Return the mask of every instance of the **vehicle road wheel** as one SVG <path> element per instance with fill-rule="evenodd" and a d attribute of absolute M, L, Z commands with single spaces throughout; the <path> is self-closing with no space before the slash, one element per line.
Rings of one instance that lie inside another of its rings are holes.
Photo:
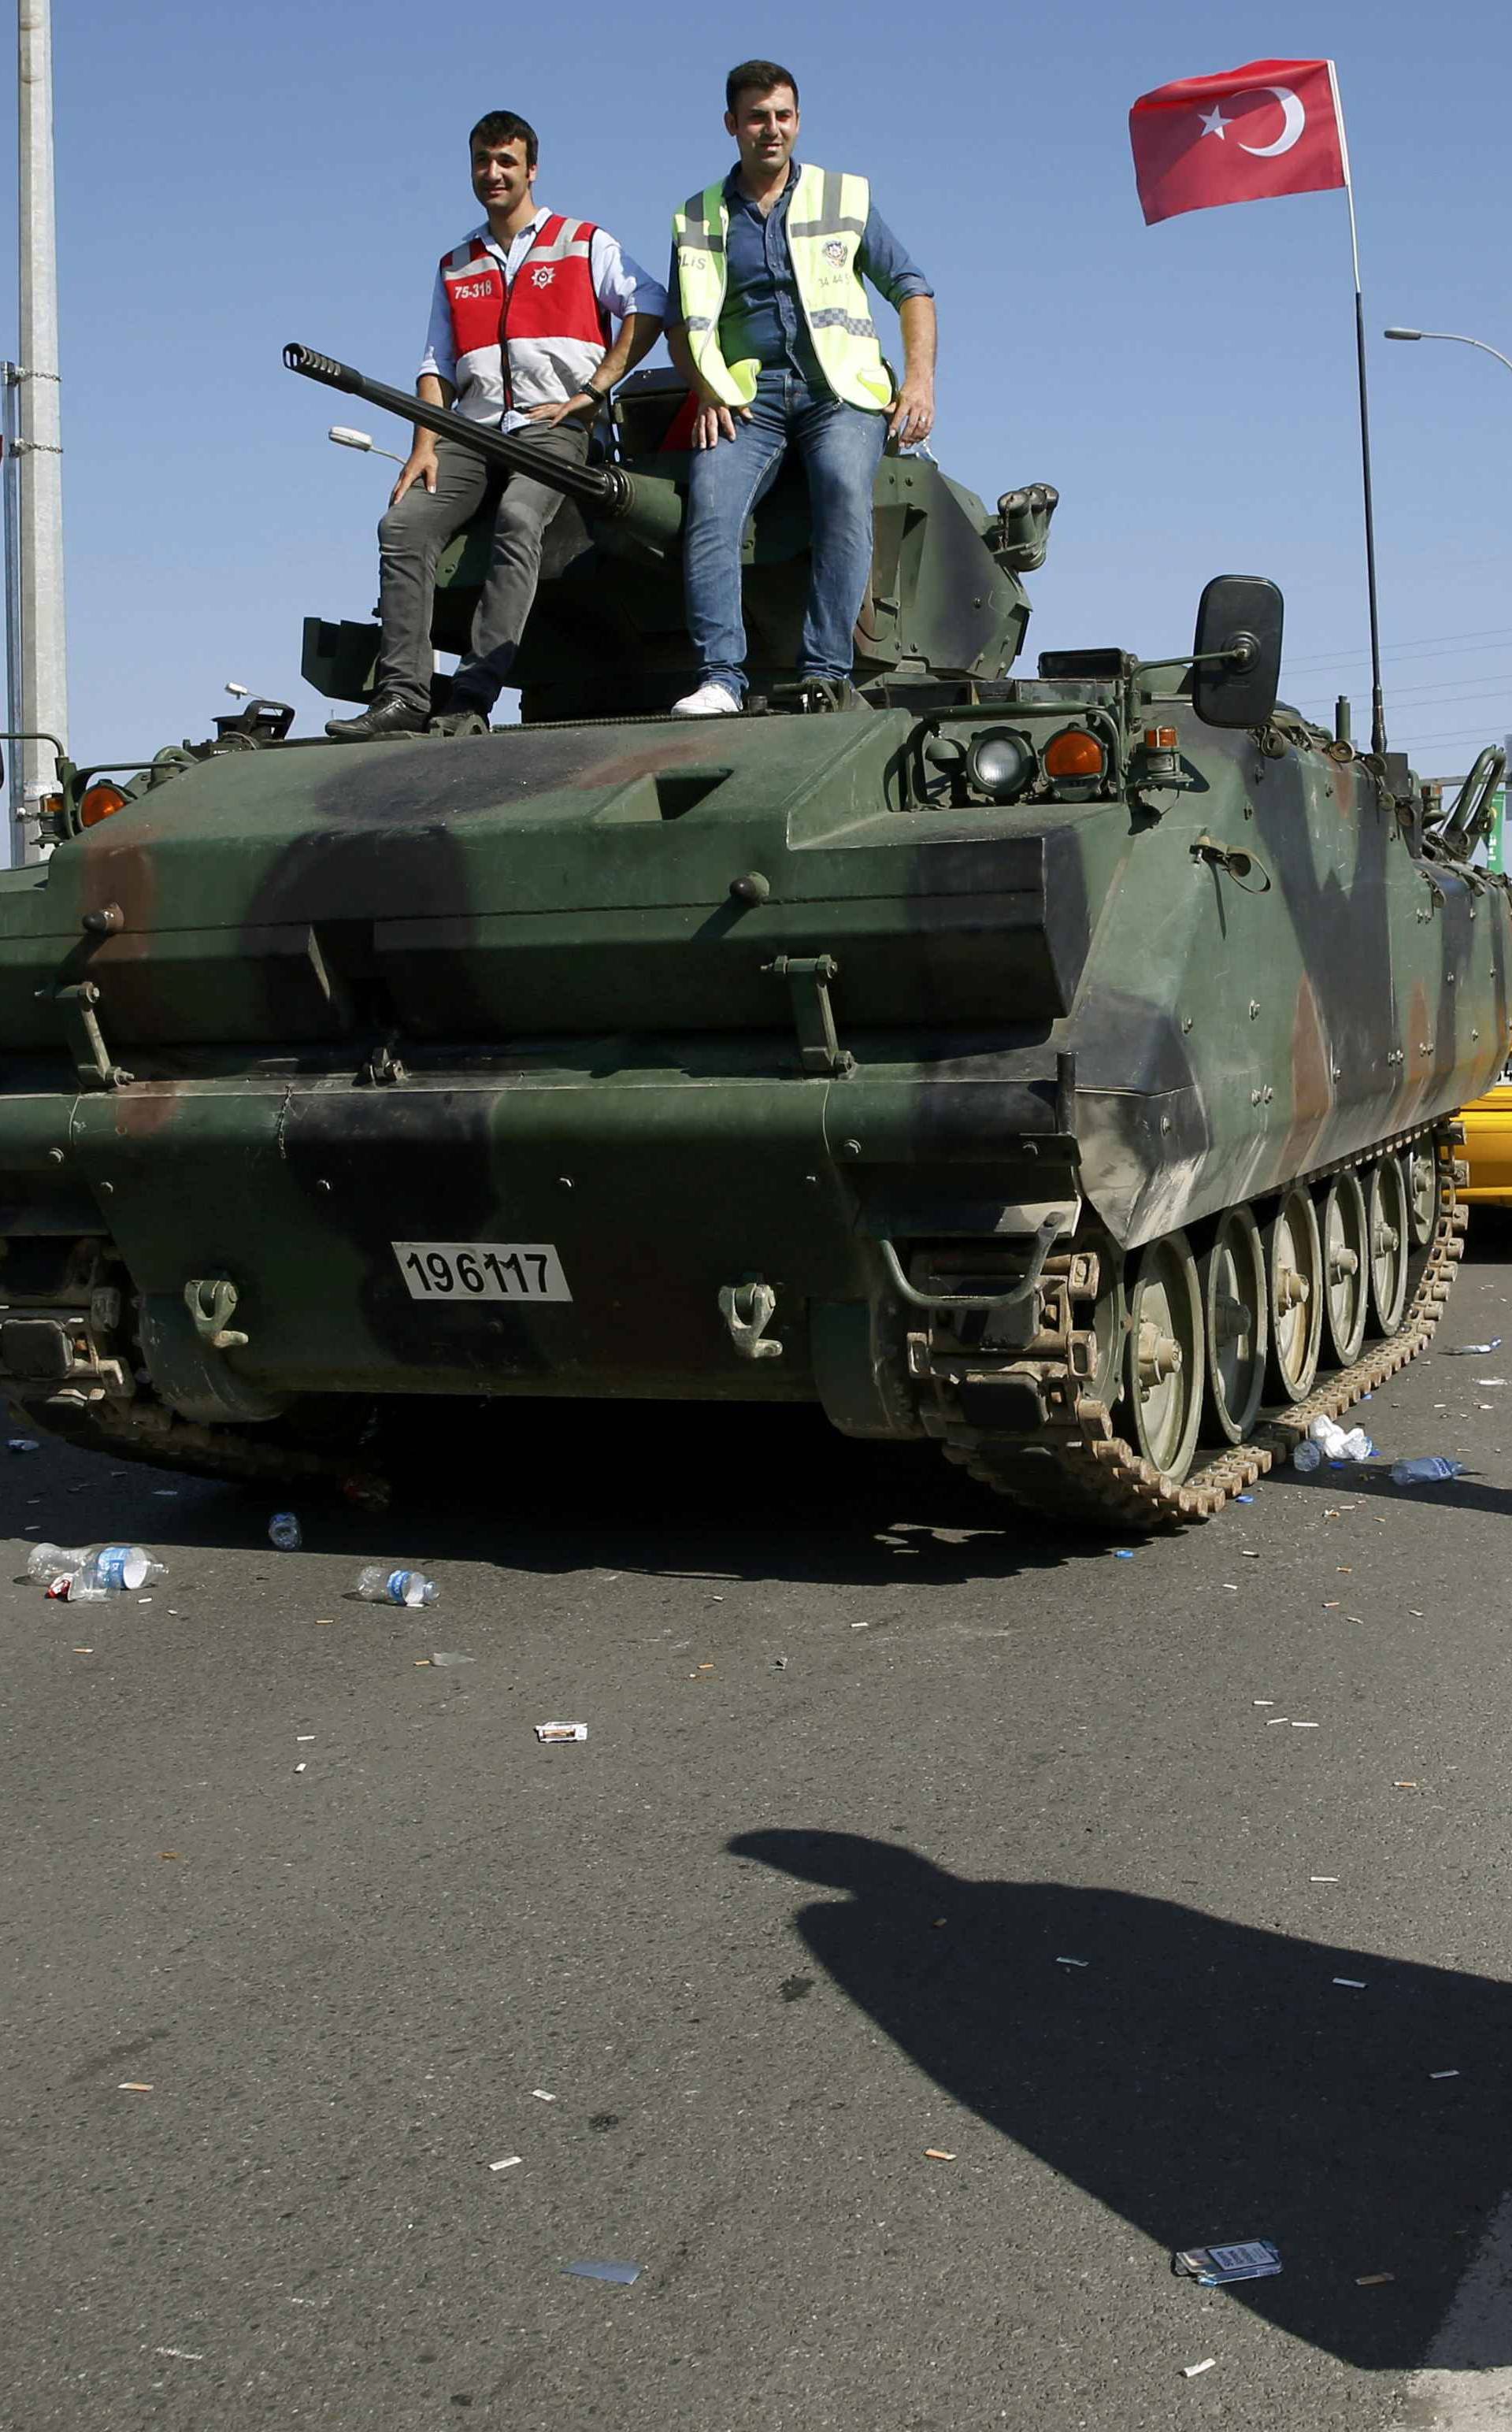
<path fill-rule="evenodd" d="M 1269 1345 L 1267 1373 L 1268 1396 L 1288 1404 L 1304 1398 L 1311 1389 L 1319 1362 L 1322 1324 L 1321 1249 L 1317 1215 L 1310 1193 L 1300 1184 L 1284 1192 L 1264 1230 L 1269 1322 Z"/>
<path fill-rule="evenodd" d="M 1408 1245 L 1410 1223 L 1407 1178 L 1403 1159 L 1383 1156 L 1371 1169 L 1367 1200 L 1370 1260 L 1368 1325 L 1372 1335 L 1388 1338 L 1402 1323 L 1408 1289 Z"/>
<path fill-rule="evenodd" d="M 1406 1158 L 1406 1186 L 1410 1245 L 1415 1250 L 1423 1250 L 1432 1240 L 1436 1217 L 1437 1189 L 1435 1156 L 1432 1147 L 1427 1145 L 1412 1148 Z"/>
<path fill-rule="evenodd" d="M 1323 1192 L 1319 1215 L 1325 1279 L 1324 1312 L 1325 1351 L 1330 1365 L 1348 1366 L 1357 1358 L 1364 1339 L 1369 1306 L 1369 1238 L 1364 1194 L 1355 1174 L 1336 1174 Z"/>
<path fill-rule="evenodd" d="M 1127 1408 L 1138 1449 L 1159 1473 L 1179 1481 L 1190 1466 L 1201 1413 L 1205 1365 L 1201 1297 L 1196 1265 L 1185 1235 L 1179 1231 L 1146 1246 L 1138 1256 L 1129 1305 L 1130 1319 L 1125 1366 Z"/>
<path fill-rule="evenodd" d="M 1206 1344 L 1203 1440 L 1209 1444 L 1238 1443 L 1250 1433 L 1265 1386 L 1268 1325 L 1265 1253 L 1256 1219 L 1247 1207 L 1229 1210 L 1220 1218 L 1199 1268 Z"/>
<path fill-rule="evenodd" d="M 1087 1245 L 1098 1261 L 1098 1289 L 1087 1324 L 1095 1341 L 1095 1370 L 1082 1387 L 1085 1395 L 1113 1410 L 1120 1394 L 1127 1326 L 1123 1254 L 1108 1235 L 1091 1236 Z"/>

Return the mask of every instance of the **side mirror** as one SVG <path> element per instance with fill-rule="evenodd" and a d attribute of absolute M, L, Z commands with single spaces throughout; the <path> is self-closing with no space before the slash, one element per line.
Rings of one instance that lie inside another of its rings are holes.
<path fill-rule="evenodd" d="M 1220 728 L 1241 729 L 1263 725 L 1272 714 L 1279 695 L 1285 603 L 1277 584 L 1264 577 L 1221 576 L 1208 582 L 1200 600 L 1195 637 L 1191 700 L 1197 715 L 1204 723 Z"/>

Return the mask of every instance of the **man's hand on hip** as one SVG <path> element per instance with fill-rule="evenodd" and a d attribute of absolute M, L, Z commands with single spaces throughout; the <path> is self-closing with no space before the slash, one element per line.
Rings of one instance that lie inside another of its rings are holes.
<path fill-rule="evenodd" d="M 565 420 L 591 424 L 600 410 L 602 401 L 580 391 L 566 400 L 546 402 L 526 410 L 526 418 L 533 426 L 549 429 Z"/>
<path fill-rule="evenodd" d="M 437 472 L 437 453 L 434 440 L 428 436 L 423 440 L 418 440 L 394 484 L 389 502 L 391 507 L 395 506 L 418 480 L 429 493 L 435 492 Z"/>
<path fill-rule="evenodd" d="M 901 446 L 916 445 L 928 438 L 934 423 L 934 394 L 932 378 L 927 374 L 916 373 L 904 377 L 889 425 L 889 437 Z"/>

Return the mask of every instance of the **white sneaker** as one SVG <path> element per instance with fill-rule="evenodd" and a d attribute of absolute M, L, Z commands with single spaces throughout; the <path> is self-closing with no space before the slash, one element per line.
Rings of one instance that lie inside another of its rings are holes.
<path fill-rule="evenodd" d="M 678 701 L 673 707 L 673 716 L 690 718 L 739 714 L 742 704 L 725 684 L 713 681 L 706 681 L 694 692 Z"/>

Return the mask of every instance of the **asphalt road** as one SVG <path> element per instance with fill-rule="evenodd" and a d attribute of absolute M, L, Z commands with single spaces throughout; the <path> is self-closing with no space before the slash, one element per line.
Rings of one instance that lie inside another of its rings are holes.
<path fill-rule="evenodd" d="M 1512 1705 L 1512 1233 L 1480 1224 L 1439 1343 L 1508 1335 L 1494 1356 L 1422 1359 L 1363 1413 L 1387 1452 L 1449 1451 L 1473 1474 L 1416 1496 L 1358 1472 L 1281 1477 L 1219 1523 L 1116 1559 L 1110 1547 L 1025 1529 L 939 1463 L 849 1449 L 801 1427 L 761 1436 L 627 1413 L 626 1452 L 495 1451 L 462 1494 L 382 1520 L 309 1511 L 303 1552 L 270 1548 L 264 1502 L 47 1449 L 0 1461 L 9 1582 L 35 1540 L 140 1536 L 172 1565 L 151 1600 L 74 1609 L 4 1584 L 4 2181 L 14 2244 L 0 2294 L 0 2421 L 25 2430 L 496 2423 L 516 2432 L 954 2432 L 1008 2422 L 1050 2432 L 1214 2423 L 1244 2431 L 1372 2432 L 1456 2415 L 1462 2368 L 1512 2367 L 1512 2308 L 1488 2235 L 1512 2175 L 1507 1739 Z M 1210 2292 L 1171 2275 L 1173 2247 L 1238 2237 L 1279 2241 L 1282 2277 Z M 418 1559 L 442 1585 L 432 1613 L 363 1607 L 350 1591 L 366 1559 Z M 639 2264 L 632 2287 L 564 2276 L 584 2257 Z M 586 1746 L 538 1746 L 546 1718 L 586 1721 Z M 1446 2373 L 1442 2416 L 1415 2373 Z"/>

